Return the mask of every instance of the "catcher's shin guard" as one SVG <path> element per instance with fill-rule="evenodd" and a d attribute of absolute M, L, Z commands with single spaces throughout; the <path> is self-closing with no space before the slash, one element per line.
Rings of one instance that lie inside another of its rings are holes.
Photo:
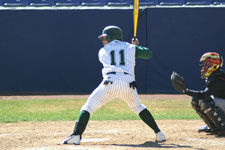
<path fill-rule="evenodd" d="M 199 104 L 200 104 L 201 109 L 213 123 L 216 127 L 220 129 L 225 130 L 225 118 L 224 114 L 220 108 L 216 106 L 215 107 L 215 102 L 213 98 L 210 98 L 206 100 L 200 100 Z"/>
<path fill-rule="evenodd" d="M 218 129 L 214 124 L 212 120 L 211 122 L 211 120 L 207 115 L 202 112 L 197 112 L 197 113 L 203 120 L 209 128 L 213 131 L 219 130 Z"/>
<path fill-rule="evenodd" d="M 201 109 L 199 105 L 199 103 L 198 99 L 194 98 L 193 97 L 191 103 L 192 107 L 200 117 L 200 118 L 204 119 L 203 120 L 209 128 L 213 131 L 218 130 L 218 129 L 211 120 Z"/>
<path fill-rule="evenodd" d="M 205 112 L 207 115 L 209 117 L 216 127 L 222 130 L 225 130 L 225 118 L 223 113 L 220 109 L 219 107 L 215 106 L 216 107 L 206 110 Z"/>

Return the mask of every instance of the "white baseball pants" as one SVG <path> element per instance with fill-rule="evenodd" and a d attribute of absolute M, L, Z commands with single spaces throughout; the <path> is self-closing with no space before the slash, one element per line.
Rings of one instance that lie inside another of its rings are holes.
<path fill-rule="evenodd" d="M 136 88 L 134 89 L 130 87 L 129 83 L 134 81 L 134 77 L 133 76 L 129 74 L 125 74 L 122 72 L 117 72 L 114 74 L 107 74 L 101 83 L 92 93 L 85 104 L 81 109 L 81 111 L 83 110 L 87 111 L 91 114 L 100 108 L 108 102 L 114 99 L 115 98 L 119 98 L 123 100 L 127 103 L 128 107 L 138 115 L 138 114 L 147 107 L 140 103 L 140 101 Z M 110 82 L 106 85 L 104 85 L 105 80 L 112 81 L 112 85 Z"/>

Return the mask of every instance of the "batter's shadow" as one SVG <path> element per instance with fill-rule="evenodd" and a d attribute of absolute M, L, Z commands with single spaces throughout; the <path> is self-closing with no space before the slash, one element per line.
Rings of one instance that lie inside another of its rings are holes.
<path fill-rule="evenodd" d="M 156 148 L 165 148 L 163 149 L 175 148 L 179 149 L 180 148 L 189 148 L 193 150 L 206 150 L 208 149 L 198 148 L 193 148 L 192 146 L 184 145 L 172 144 L 160 143 L 149 141 L 146 142 L 142 144 L 111 144 L 109 145 L 117 146 L 132 147 L 147 147 L 151 148 L 149 147 Z"/>

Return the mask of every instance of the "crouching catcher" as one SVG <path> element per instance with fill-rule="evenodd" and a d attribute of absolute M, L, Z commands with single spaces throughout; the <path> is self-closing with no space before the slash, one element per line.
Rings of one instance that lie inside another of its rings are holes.
<path fill-rule="evenodd" d="M 186 87 L 184 80 L 184 78 L 175 72 L 172 73 L 171 78 L 171 82 L 173 86 L 177 91 L 188 95 L 192 97 L 191 102 L 192 107 L 203 120 L 206 124 L 206 126 L 200 127 L 197 132 L 204 132 L 216 134 L 221 135 L 225 135 L 225 74 L 223 70 L 222 71 L 223 61 L 222 56 L 215 52 L 206 52 L 208 53 L 204 53 L 200 59 L 201 75 L 201 76 L 206 82 L 206 86 L 204 90 L 202 91 L 197 91 L 191 90 L 187 88 Z"/>

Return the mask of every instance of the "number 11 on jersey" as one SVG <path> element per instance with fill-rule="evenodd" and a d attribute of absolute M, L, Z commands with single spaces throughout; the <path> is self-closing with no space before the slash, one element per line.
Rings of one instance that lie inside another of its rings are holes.
<path fill-rule="evenodd" d="M 124 50 L 123 49 L 119 51 L 119 54 L 120 60 L 119 65 L 125 65 L 124 54 Z M 111 65 L 116 65 L 115 58 L 115 57 L 119 55 L 116 54 L 115 55 L 115 50 L 113 50 L 110 52 L 111 58 Z"/>

